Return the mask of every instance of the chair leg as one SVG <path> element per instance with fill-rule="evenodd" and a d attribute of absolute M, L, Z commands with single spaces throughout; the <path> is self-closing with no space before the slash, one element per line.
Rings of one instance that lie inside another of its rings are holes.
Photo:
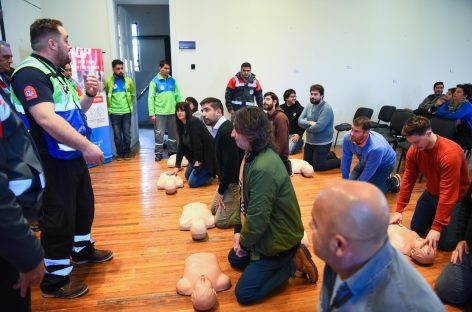
<path fill-rule="evenodd" d="M 335 150 L 338 137 L 339 133 L 339 131 L 337 131 L 336 138 L 333 142 L 332 146 L 333 144 L 333 152 Z"/>
<path fill-rule="evenodd" d="M 399 173 L 402 161 L 405 156 L 405 151 L 403 148 L 399 159 L 399 160 L 396 172 L 397 174 Z"/>

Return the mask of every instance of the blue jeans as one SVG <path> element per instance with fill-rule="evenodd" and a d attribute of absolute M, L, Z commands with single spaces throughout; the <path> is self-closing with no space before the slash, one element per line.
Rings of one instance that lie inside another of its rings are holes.
<path fill-rule="evenodd" d="M 394 164 L 386 167 L 379 167 L 374 174 L 368 181 L 369 183 L 373 184 L 378 187 L 381 191 L 385 193 L 390 191 L 394 188 L 394 184 L 390 176 L 394 168 Z M 353 169 L 349 177 L 350 180 L 357 180 L 362 173 L 364 168 L 359 162 Z"/>
<path fill-rule="evenodd" d="M 457 262 L 456 264 L 448 263 L 436 281 L 435 288 L 436 292 L 441 299 L 449 303 L 461 305 L 472 299 L 472 254 L 464 254 L 462 263 Z M 470 251 L 472 246 L 468 246 Z"/>
<path fill-rule="evenodd" d="M 341 164 L 341 160 L 338 158 L 332 158 L 328 157 L 331 147 L 331 143 L 324 145 L 313 145 L 306 142 L 304 150 L 304 155 L 303 159 L 313 166 L 314 171 L 324 171 L 336 168 L 339 168 Z"/>
<path fill-rule="evenodd" d="M 185 176 L 188 182 L 190 188 L 195 188 L 203 185 L 210 180 L 211 176 L 211 175 L 205 168 L 201 167 L 197 171 L 194 167 L 192 163 L 189 163 L 189 164 L 185 172 Z"/>
<path fill-rule="evenodd" d="M 293 134 L 292 134 L 290 135 L 289 136 L 289 154 L 291 155 L 297 153 L 303 146 L 304 142 L 301 136 L 297 142 L 293 142 L 292 140 Z"/>
<path fill-rule="evenodd" d="M 411 222 L 411 229 L 421 235 L 431 228 L 435 216 L 438 203 L 438 198 L 431 195 L 428 191 L 424 191 L 418 200 Z M 438 248 L 445 251 L 449 251 L 455 248 L 457 244 L 457 239 L 456 234 L 458 214 L 461 206 L 460 201 L 455 205 L 451 215 L 449 224 L 442 229 L 439 242 L 438 243 Z"/>
<path fill-rule="evenodd" d="M 112 126 L 115 146 L 117 151 L 117 155 L 120 156 L 129 155 L 130 151 L 131 137 L 130 131 L 131 123 L 131 113 L 124 114 L 110 114 L 110 119 Z"/>
<path fill-rule="evenodd" d="M 265 297 L 276 288 L 287 282 L 289 278 L 293 276 L 296 270 L 293 259 L 296 253 L 298 246 L 280 255 L 269 257 L 261 257 L 261 259 L 256 261 L 251 261 L 249 256 L 239 258 L 232 248 L 228 255 L 228 260 L 233 267 L 244 270 L 235 288 L 235 293 L 237 300 L 240 304 L 250 304 Z"/>

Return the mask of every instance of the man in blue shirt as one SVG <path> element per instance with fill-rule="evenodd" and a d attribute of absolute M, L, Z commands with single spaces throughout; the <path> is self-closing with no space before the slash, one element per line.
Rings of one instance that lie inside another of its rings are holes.
<path fill-rule="evenodd" d="M 396 160 L 396 155 L 393 149 L 381 134 L 370 131 L 370 121 L 368 117 L 358 117 L 353 120 L 352 130 L 347 133 L 344 137 L 343 144 L 343 152 L 341 168 L 343 179 L 347 179 L 370 182 L 375 185 L 384 192 L 398 193 L 400 185 L 400 176 L 397 174 L 390 178 L 390 176 L 395 166 Z M 350 174 L 351 163 L 353 154 L 360 160 Z"/>
<path fill-rule="evenodd" d="M 393 248 L 388 239 L 387 232 L 389 221 L 389 207 L 386 199 L 379 189 L 369 183 L 357 181 L 342 181 L 320 191 L 313 205 L 311 226 L 314 251 L 326 264 L 324 271 L 318 311 L 445 311 L 444 306 L 425 280 L 412 266 L 399 251 Z"/>

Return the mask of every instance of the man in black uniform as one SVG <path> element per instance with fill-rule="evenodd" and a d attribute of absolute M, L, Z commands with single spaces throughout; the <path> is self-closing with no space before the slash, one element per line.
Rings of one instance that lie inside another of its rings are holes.
<path fill-rule="evenodd" d="M 87 164 L 100 164 L 104 158 L 102 151 L 87 138 L 90 133 L 84 112 L 90 107 L 98 90 L 98 80 L 90 74 L 85 80 L 85 93 L 80 98 L 68 79 L 67 80 L 57 68 L 69 62 L 69 52 L 71 48 L 66 31 L 60 21 L 51 19 L 38 19 L 30 27 L 31 45 L 34 52 L 19 65 L 12 76 L 12 98 L 18 111 L 25 116 L 31 128 L 31 133 L 38 147 L 44 169 L 47 184 L 45 189 L 43 210 L 44 215 L 40 223 L 42 244 L 45 252 L 46 273 L 41 284 L 41 289 L 43 297 L 72 298 L 85 294 L 89 288 L 84 282 L 71 282 L 69 276 L 72 270 L 70 256 L 75 264 L 106 261 L 111 259 L 113 255 L 111 251 L 95 249 L 91 234 L 91 229 L 94 216 L 94 196 Z"/>

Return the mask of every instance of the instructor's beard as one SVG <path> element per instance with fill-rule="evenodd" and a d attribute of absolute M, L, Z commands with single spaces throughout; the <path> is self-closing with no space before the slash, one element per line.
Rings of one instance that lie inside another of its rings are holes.
<path fill-rule="evenodd" d="M 310 99 L 310 102 L 315 105 L 317 105 L 321 103 L 321 99 L 319 100 L 314 100 Z"/>

